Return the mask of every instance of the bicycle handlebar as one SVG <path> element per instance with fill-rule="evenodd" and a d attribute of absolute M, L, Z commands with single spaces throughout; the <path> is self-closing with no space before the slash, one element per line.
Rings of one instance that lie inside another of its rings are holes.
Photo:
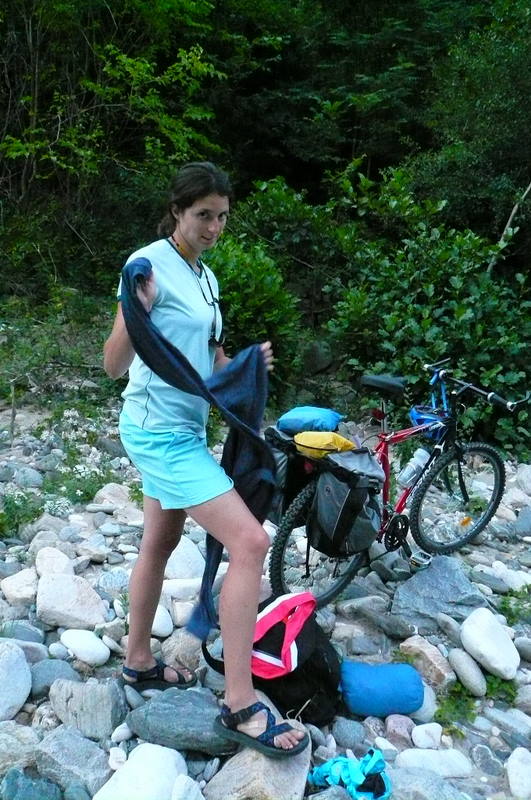
<path fill-rule="evenodd" d="M 437 372 L 440 380 L 446 378 L 455 383 L 461 387 L 453 392 L 456 396 L 466 391 L 470 391 L 481 396 L 492 405 L 500 407 L 512 412 L 518 407 L 529 401 L 531 397 L 531 392 L 526 393 L 524 397 L 516 401 L 510 401 L 495 392 L 482 389 L 468 382 L 462 381 L 456 378 L 451 375 L 451 370 L 445 369 L 438 370 L 437 368 L 450 361 L 449 357 L 433 364 L 424 364 L 423 368 L 428 371 Z"/>

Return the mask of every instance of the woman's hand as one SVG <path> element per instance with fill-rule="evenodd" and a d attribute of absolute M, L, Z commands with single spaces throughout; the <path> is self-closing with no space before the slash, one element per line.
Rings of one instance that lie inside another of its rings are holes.
<path fill-rule="evenodd" d="M 270 341 L 265 341 L 260 346 L 265 363 L 268 371 L 272 371 L 274 368 L 273 361 L 274 361 L 272 345 Z"/>
<path fill-rule="evenodd" d="M 138 281 L 136 292 L 137 296 L 147 313 L 150 313 L 157 293 L 157 287 L 152 269 L 147 278 L 141 281 Z"/>

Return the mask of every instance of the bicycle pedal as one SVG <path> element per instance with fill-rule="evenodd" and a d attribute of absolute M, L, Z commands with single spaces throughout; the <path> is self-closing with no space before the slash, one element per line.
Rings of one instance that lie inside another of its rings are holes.
<path fill-rule="evenodd" d="M 432 560 L 432 556 L 424 551 L 415 551 L 409 558 L 409 565 L 412 570 L 415 571 L 422 569 L 424 569 L 430 565 Z"/>

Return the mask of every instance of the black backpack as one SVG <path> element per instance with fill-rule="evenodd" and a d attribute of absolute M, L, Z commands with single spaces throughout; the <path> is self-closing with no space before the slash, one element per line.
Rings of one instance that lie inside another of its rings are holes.
<path fill-rule="evenodd" d="M 255 638 L 252 665 L 254 686 L 266 694 L 283 716 L 296 717 L 306 723 L 311 723 L 319 727 L 330 723 L 337 712 L 340 700 L 340 662 L 337 652 L 316 620 L 315 612 L 306 608 L 304 621 L 299 617 L 296 627 L 300 628 L 294 637 L 290 638 L 290 631 L 293 615 L 288 615 L 280 621 L 274 612 L 280 602 L 285 604 L 292 603 L 295 610 L 299 598 L 314 597 L 308 592 L 267 598 L 258 606 L 258 613 L 260 638 Z M 258 669 L 256 656 L 263 657 L 264 662 L 281 664 L 283 647 L 287 657 L 279 671 L 284 672 L 278 677 L 264 677 L 255 673 Z M 206 662 L 217 672 L 224 674 L 224 662 L 213 657 L 203 642 L 203 652 Z M 286 647 L 287 637 L 290 644 Z"/>

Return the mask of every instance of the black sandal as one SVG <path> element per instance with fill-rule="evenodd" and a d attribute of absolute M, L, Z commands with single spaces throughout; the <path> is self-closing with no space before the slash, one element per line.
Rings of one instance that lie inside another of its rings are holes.
<path fill-rule="evenodd" d="M 274 746 L 274 738 L 281 734 L 295 729 L 285 721 L 276 725 L 274 715 L 264 703 L 257 701 L 251 705 L 234 713 L 224 704 L 221 709 L 221 714 L 214 720 L 214 728 L 222 736 L 254 749 L 272 758 L 280 758 L 293 756 L 303 751 L 309 743 L 309 737 L 307 733 L 293 748 L 286 749 Z M 265 711 L 267 715 L 267 722 L 266 729 L 263 733 L 256 737 L 251 736 L 237 729 L 237 725 L 245 722 L 259 711 Z"/>
<path fill-rule="evenodd" d="M 191 678 L 187 680 L 179 669 L 185 669 L 190 672 L 184 665 L 180 664 L 173 666 L 165 664 L 163 661 L 158 659 L 153 667 L 147 670 L 136 670 L 124 665 L 122 668 L 122 675 L 132 679 L 128 680 L 124 676 L 121 680 L 122 686 L 128 685 L 137 688 L 141 691 L 148 689 L 164 689 L 173 688 L 185 689 L 194 686 L 197 682 L 197 676 L 193 674 Z M 172 669 L 177 673 L 178 677 L 177 681 L 169 681 L 164 678 L 164 671 L 166 667 Z"/>

